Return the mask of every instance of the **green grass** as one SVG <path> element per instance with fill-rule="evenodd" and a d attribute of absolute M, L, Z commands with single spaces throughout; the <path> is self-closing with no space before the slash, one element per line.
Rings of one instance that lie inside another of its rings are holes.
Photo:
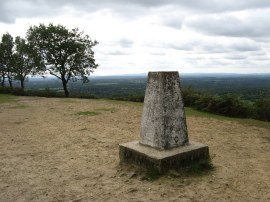
<path fill-rule="evenodd" d="M 0 104 L 4 103 L 8 103 L 13 102 L 16 100 L 16 96 L 4 94 L 0 94 Z"/>
<path fill-rule="evenodd" d="M 116 108 L 112 107 L 113 108 L 100 108 L 96 109 L 96 111 L 100 111 L 109 112 L 113 113 L 117 111 Z"/>
<path fill-rule="evenodd" d="M 210 118 L 219 120 L 224 121 L 222 120 L 231 121 L 237 122 L 244 125 L 260 127 L 270 129 L 270 122 L 267 122 L 253 119 L 235 118 L 218 115 L 210 113 L 200 111 L 187 107 L 185 108 L 186 116 L 201 117 L 206 118 Z"/>
<path fill-rule="evenodd" d="M 77 115 L 90 116 L 95 116 L 101 114 L 103 113 L 101 112 L 109 112 L 113 113 L 117 110 L 114 108 L 97 108 L 99 109 L 95 109 L 94 111 L 86 111 L 78 112 Z"/>
<path fill-rule="evenodd" d="M 0 94 L 0 104 L 8 103 L 12 103 L 12 105 L 8 108 L 13 109 L 23 109 L 28 107 L 28 106 L 21 104 L 16 100 L 16 96 L 12 95 L 4 94 Z"/>
<path fill-rule="evenodd" d="M 76 103 L 77 101 L 77 99 L 71 98 L 63 98 L 58 100 L 60 101 L 58 102 L 69 103 Z"/>
<path fill-rule="evenodd" d="M 204 159 L 197 163 L 191 165 L 185 168 L 185 172 L 186 172 L 191 175 L 203 174 L 204 173 L 210 171 L 214 169 L 214 164 L 213 166 L 212 160 L 215 156 L 210 156 L 206 159 Z"/>
<path fill-rule="evenodd" d="M 114 104 L 119 104 L 129 106 L 133 106 L 142 107 L 143 105 L 143 103 L 139 102 L 125 101 L 116 100 L 108 99 L 98 99 L 101 100 Z"/>
<path fill-rule="evenodd" d="M 78 112 L 77 115 L 89 116 L 93 116 L 101 114 L 100 112 L 90 111 L 86 111 L 82 112 Z"/>
<path fill-rule="evenodd" d="M 141 180 L 152 181 L 157 180 L 160 176 L 161 178 L 161 175 L 157 169 L 158 168 L 156 168 L 153 166 L 149 167 L 148 166 L 146 173 L 141 179 Z"/>

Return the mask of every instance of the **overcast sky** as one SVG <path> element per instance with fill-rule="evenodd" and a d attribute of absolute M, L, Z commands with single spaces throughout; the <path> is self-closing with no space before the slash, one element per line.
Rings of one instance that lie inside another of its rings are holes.
<path fill-rule="evenodd" d="M 149 71 L 165 71 L 176 70 L 182 73 L 270 73 L 270 0 L 264 0 L 75 0 L 0 0 L 0 34 L 8 32 L 14 36 L 24 36 L 30 25 L 37 25 L 41 23 L 47 23 L 61 24 L 70 29 L 77 27 L 100 43 L 95 47 L 96 59 L 99 66 L 94 75 L 130 74 L 137 73 L 145 73 Z"/>

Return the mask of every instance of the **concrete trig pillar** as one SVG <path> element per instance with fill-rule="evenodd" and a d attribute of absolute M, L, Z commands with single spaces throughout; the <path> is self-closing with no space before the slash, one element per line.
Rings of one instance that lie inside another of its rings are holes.
<path fill-rule="evenodd" d="M 148 77 L 144 101 L 143 114 L 141 123 L 141 127 L 140 144 L 146 145 L 160 149 L 170 149 L 175 147 L 182 146 L 188 143 L 188 134 L 185 115 L 184 106 L 181 93 L 180 85 L 180 81 L 178 72 L 149 72 Z"/>
<path fill-rule="evenodd" d="M 169 169 L 178 169 L 181 167 L 209 158 L 209 150 L 208 146 L 197 142 L 189 141 L 185 114 L 183 100 L 182 100 L 180 84 L 178 72 L 149 72 L 145 96 L 141 127 L 140 141 L 129 142 L 119 145 L 119 152 L 120 162 L 131 163 L 139 165 L 148 168 L 155 167 L 159 172 L 163 172 Z"/>

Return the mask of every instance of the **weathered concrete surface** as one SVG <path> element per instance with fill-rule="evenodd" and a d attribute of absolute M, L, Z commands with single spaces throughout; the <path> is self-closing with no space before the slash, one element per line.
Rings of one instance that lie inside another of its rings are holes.
<path fill-rule="evenodd" d="M 208 146 L 200 143 L 189 141 L 191 142 L 187 145 L 175 148 L 168 150 L 158 150 L 154 148 L 142 145 L 137 141 L 133 142 L 125 143 L 119 145 L 119 150 L 120 162 L 135 164 L 146 168 L 150 168 L 154 167 L 161 173 L 162 173 L 170 169 L 178 169 L 196 162 L 209 157 L 209 151 Z"/>
<path fill-rule="evenodd" d="M 188 142 L 188 135 L 185 115 L 183 102 L 181 94 L 180 85 L 180 81 L 178 72 L 149 72 L 145 95 L 144 105 L 141 126 L 140 142 L 141 144 L 157 148 L 162 150 L 169 149 L 187 144 Z"/>
<path fill-rule="evenodd" d="M 209 157 L 209 150 L 208 146 L 203 144 L 189 141 L 183 102 L 181 94 L 180 81 L 178 72 L 149 72 L 146 89 L 141 127 L 140 141 L 126 143 L 124 144 L 120 144 L 119 149 L 120 162 L 131 163 L 139 165 L 147 168 L 154 167 L 161 173 L 169 169 L 177 169 L 199 161 Z"/>

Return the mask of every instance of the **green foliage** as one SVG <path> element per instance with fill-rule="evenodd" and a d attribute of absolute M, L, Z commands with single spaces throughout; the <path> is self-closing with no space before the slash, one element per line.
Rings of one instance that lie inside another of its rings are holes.
<path fill-rule="evenodd" d="M 207 93 L 196 91 L 191 88 L 189 88 L 183 91 L 183 95 L 184 103 L 186 107 L 192 107 L 198 110 L 211 113 L 232 117 L 245 118 L 253 118 L 266 121 L 270 121 L 270 104 L 269 100 L 260 100 L 253 104 L 242 100 L 238 97 L 228 94 L 219 96 Z"/>
<path fill-rule="evenodd" d="M 214 157 L 215 156 L 210 157 L 209 155 L 209 157 L 200 161 L 189 166 L 183 169 L 189 174 L 202 174 L 206 172 L 210 171 L 214 169 L 214 165 L 213 165 L 212 161 Z"/>
<path fill-rule="evenodd" d="M 20 88 L 18 88 L 14 87 L 16 88 L 10 87 L 0 87 L 0 93 L 5 94 L 19 95 L 17 96 L 22 95 L 24 95 L 24 93 L 22 89 Z"/>
<path fill-rule="evenodd" d="M 270 99 L 266 99 L 262 98 L 260 99 L 254 104 L 255 108 L 255 116 L 256 118 L 261 120 L 268 121 L 270 120 Z"/>
<path fill-rule="evenodd" d="M 179 169 L 179 172 L 184 173 L 190 175 L 200 175 L 208 172 L 214 169 L 215 167 L 212 160 L 216 156 L 208 156 L 207 158 L 203 159 L 200 161 L 192 164 L 183 168 Z"/>
<path fill-rule="evenodd" d="M 5 79 L 7 78 L 11 87 L 12 87 L 13 71 L 12 61 L 13 51 L 14 42 L 13 41 L 13 37 L 8 33 L 2 35 L 2 39 L 0 45 L 0 72 L 1 82 L 1 86 L 4 87 L 5 83 Z"/>
<path fill-rule="evenodd" d="M 161 175 L 157 168 L 155 166 L 151 166 L 147 168 L 145 176 L 142 177 L 141 180 L 153 181 L 159 178 Z"/>
<path fill-rule="evenodd" d="M 95 63 L 93 47 L 99 43 L 90 39 L 88 35 L 85 35 L 76 28 L 70 31 L 65 27 L 61 25 L 56 25 L 50 24 L 46 27 L 43 23 L 38 26 L 31 26 L 27 32 L 27 38 L 31 46 L 42 58 L 45 65 L 40 67 L 37 71 L 44 73 L 48 73 L 56 77 L 62 81 L 63 88 L 67 97 L 69 96 L 69 92 L 67 88 L 67 85 L 70 80 L 76 80 L 80 77 L 84 82 L 88 82 L 88 77 L 98 65 Z"/>
<path fill-rule="evenodd" d="M 142 94 L 130 94 L 126 96 L 116 97 L 114 96 L 109 99 L 123 101 L 140 102 L 144 102 L 144 95 Z"/>
<path fill-rule="evenodd" d="M 21 88 L 24 89 L 24 82 L 26 78 L 31 72 L 32 76 L 35 72 L 35 67 L 38 66 L 43 66 L 41 58 L 32 48 L 27 42 L 26 40 L 20 37 L 16 37 L 15 42 L 15 52 L 12 57 L 13 71 L 15 75 L 15 79 L 19 80 L 21 84 Z"/>
<path fill-rule="evenodd" d="M 109 112 L 113 113 L 116 112 L 116 108 L 112 107 L 113 108 L 100 108 L 96 109 L 96 111 L 100 111 Z"/>

